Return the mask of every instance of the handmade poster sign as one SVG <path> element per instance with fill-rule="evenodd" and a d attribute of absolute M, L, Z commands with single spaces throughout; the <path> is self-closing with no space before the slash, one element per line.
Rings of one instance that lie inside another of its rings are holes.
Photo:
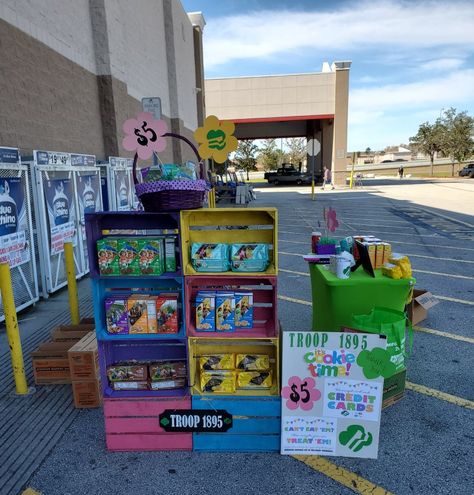
<path fill-rule="evenodd" d="M 377 458 L 380 422 L 383 393 L 383 379 L 390 371 L 390 356 L 386 349 L 386 337 L 381 335 L 326 332 L 283 332 L 282 396 L 282 421 L 281 454 L 298 454 Z"/>

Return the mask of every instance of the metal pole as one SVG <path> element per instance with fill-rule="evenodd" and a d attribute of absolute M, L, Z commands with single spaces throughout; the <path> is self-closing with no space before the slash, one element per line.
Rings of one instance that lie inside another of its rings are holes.
<path fill-rule="evenodd" d="M 312 198 L 313 202 L 315 198 L 315 182 L 314 178 L 315 174 L 315 165 L 314 146 L 314 136 L 313 134 L 312 143 L 312 154 L 311 158 L 312 170 Z"/>
<path fill-rule="evenodd" d="M 17 394 L 22 395 L 28 394 L 28 388 L 26 380 L 22 350 L 16 311 L 14 300 L 11 277 L 10 268 L 8 263 L 0 263 L 0 289 L 2 297 L 5 317 L 6 330 L 11 354 L 11 358 L 15 384 Z"/>
<path fill-rule="evenodd" d="M 71 317 L 71 324 L 79 324 L 80 320 L 76 276 L 74 263 L 74 259 L 73 242 L 65 242 L 64 245 L 65 267 L 66 267 L 67 275 L 68 290 L 69 302 Z"/>

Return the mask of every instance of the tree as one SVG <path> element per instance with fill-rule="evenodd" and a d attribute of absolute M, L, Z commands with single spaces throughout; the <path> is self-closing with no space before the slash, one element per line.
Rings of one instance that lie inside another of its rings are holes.
<path fill-rule="evenodd" d="M 290 138 L 285 140 L 285 145 L 288 150 L 286 153 L 289 162 L 296 166 L 300 163 L 302 163 L 306 157 L 307 152 L 306 147 L 306 140 L 303 138 Z"/>
<path fill-rule="evenodd" d="M 372 151 L 370 147 L 367 147 L 365 151 L 365 152 L 368 156 L 371 152 Z"/>
<path fill-rule="evenodd" d="M 277 169 L 280 162 L 281 156 L 281 151 L 277 149 L 276 139 L 267 139 L 263 141 L 263 145 L 260 152 L 260 158 L 265 171 Z"/>
<path fill-rule="evenodd" d="M 240 140 L 234 158 L 236 162 L 238 168 L 247 172 L 247 180 L 249 180 L 249 171 L 256 170 L 256 155 L 258 151 L 258 147 L 255 145 L 253 140 Z"/>
<path fill-rule="evenodd" d="M 440 122 L 444 130 L 442 142 L 442 150 L 443 154 L 451 159 L 452 165 L 452 176 L 454 176 L 454 166 L 455 162 L 459 163 L 469 158 L 474 153 L 474 142 L 473 138 L 474 130 L 474 119 L 468 115 L 466 111 L 458 113 L 455 108 L 449 108 L 443 115 Z"/>
<path fill-rule="evenodd" d="M 442 148 L 443 137 L 445 130 L 439 119 L 434 124 L 430 124 L 427 122 L 422 123 L 419 127 L 418 133 L 414 136 L 409 138 L 411 147 L 415 150 L 421 152 L 430 157 L 431 167 L 430 172 L 432 177 L 433 174 L 434 157 L 436 153 L 440 152 Z"/>

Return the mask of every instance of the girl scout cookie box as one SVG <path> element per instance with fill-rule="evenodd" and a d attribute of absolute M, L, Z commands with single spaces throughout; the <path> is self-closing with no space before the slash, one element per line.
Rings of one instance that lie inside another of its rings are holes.
<path fill-rule="evenodd" d="M 228 245 L 220 243 L 221 244 L 213 244 L 193 243 L 191 247 L 191 255 L 193 268 L 197 271 L 204 272 L 223 272 L 228 271 L 230 266 L 229 259 L 229 249 Z"/>

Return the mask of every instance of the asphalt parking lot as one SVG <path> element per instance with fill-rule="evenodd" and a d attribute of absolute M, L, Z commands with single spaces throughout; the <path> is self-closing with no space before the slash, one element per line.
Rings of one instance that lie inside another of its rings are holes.
<path fill-rule="evenodd" d="M 105 494 L 209 494 L 230 495 L 246 493 L 275 494 L 299 493 L 332 495 L 354 493 L 437 494 L 474 493 L 472 463 L 474 404 L 473 356 L 474 286 L 474 219 L 474 181 L 450 183 L 444 188 L 431 184 L 375 184 L 353 191 L 317 191 L 315 201 L 311 200 L 309 188 L 266 188 L 261 190 L 252 206 L 276 206 L 279 210 L 279 315 L 284 331 L 310 330 L 311 324 L 311 290 L 307 267 L 301 255 L 308 252 L 311 232 L 319 229 L 323 207 L 332 206 L 337 212 L 340 226 L 336 234 L 343 236 L 359 233 L 372 234 L 392 243 L 395 249 L 410 256 L 418 287 L 428 289 L 441 300 L 415 334 L 413 353 L 408 363 L 408 388 L 405 398 L 382 413 L 379 455 L 378 460 L 309 457 L 297 459 L 276 454 L 213 454 L 158 452 L 154 453 L 108 453 L 105 448 L 102 410 L 79 410 L 59 439 L 42 454 L 42 462 L 25 485 L 46 495 Z M 464 207 L 457 206 L 465 193 Z"/>

